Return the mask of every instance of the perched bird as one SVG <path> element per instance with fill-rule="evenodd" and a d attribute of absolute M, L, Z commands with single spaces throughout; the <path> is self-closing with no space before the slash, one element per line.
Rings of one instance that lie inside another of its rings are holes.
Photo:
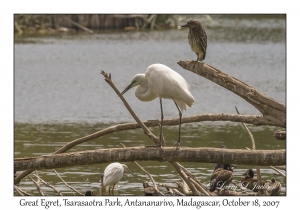
<path fill-rule="evenodd" d="M 272 176 L 271 181 L 267 182 L 266 185 L 266 195 L 269 196 L 276 196 L 280 195 L 281 189 L 281 183 L 277 181 L 276 181 L 274 177 L 273 178 Z"/>
<path fill-rule="evenodd" d="M 199 61 L 203 61 L 205 59 L 207 46 L 207 36 L 205 31 L 203 27 L 199 21 L 195 20 L 189 20 L 187 23 L 187 24 L 180 26 L 183 27 L 187 27 L 189 28 L 188 39 L 191 50 L 196 53 L 197 57 L 195 64 Z"/>
<path fill-rule="evenodd" d="M 128 168 L 125 164 L 121 164 L 116 162 L 110 164 L 105 168 L 104 173 L 101 177 L 100 181 L 102 186 L 109 186 L 109 193 L 110 195 L 110 190 L 112 187 L 112 195 L 115 186 L 121 179 L 123 177 L 124 169 L 128 170 L 133 176 L 133 174 Z"/>
<path fill-rule="evenodd" d="M 95 195 L 91 190 L 87 190 L 89 191 L 86 191 L 85 196 L 95 196 Z"/>
<path fill-rule="evenodd" d="M 243 175 L 245 176 L 241 181 L 242 186 L 247 188 L 248 189 L 252 190 L 254 192 L 258 192 L 259 188 L 260 189 L 258 180 L 256 176 L 254 176 L 254 173 L 252 169 L 248 169 Z M 264 184 L 266 183 L 262 182 L 261 186 L 266 185 Z"/>
<path fill-rule="evenodd" d="M 210 193 L 211 192 L 215 191 L 216 188 L 222 188 L 225 186 L 230 184 L 234 176 L 233 172 L 233 168 L 231 164 L 223 164 L 223 168 L 219 168 L 215 169 L 211 177 L 210 182 L 211 185 L 209 191 L 210 189 Z"/>
<path fill-rule="evenodd" d="M 188 88 L 188 84 L 184 78 L 179 74 L 167 66 L 160 64 L 151 64 L 147 69 L 145 74 L 138 74 L 134 76 L 131 82 L 124 90 L 121 94 L 122 95 L 126 92 L 133 87 L 138 86 L 135 92 L 137 98 L 142 101 L 151 101 L 158 97 L 159 97 L 160 101 L 161 116 L 160 133 L 160 140 L 159 144 L 161 147 L 162 135 L 163 114 L 162 103 L 162 98 L 169 99 L 173 100 L 179 112 L 179 134 L 177 144 L 178 147 L 180 144 L 180 138 L 181 124 L 182 112 L 193 105 L 195 100 L 191 93 L 189 92 Z"/>

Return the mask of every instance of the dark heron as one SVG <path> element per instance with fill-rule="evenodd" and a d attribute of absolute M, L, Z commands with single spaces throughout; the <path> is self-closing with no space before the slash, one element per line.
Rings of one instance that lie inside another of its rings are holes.
<path fill-rule="evenodd" d="M 195 52 L 197 56 L 197 59 L 195 65 L 198 61 L 202 61 L 204 60 L 206 55 L 207 41 L 207 36 L 205 31 L 200 22 L 196 20 L 189 20 L 187 23 L 187 24 L 180 26 L 183 27 L 187 27 L 189 28 L 189 32 L 188 37 L 189 43 L 193 52 Z"/>

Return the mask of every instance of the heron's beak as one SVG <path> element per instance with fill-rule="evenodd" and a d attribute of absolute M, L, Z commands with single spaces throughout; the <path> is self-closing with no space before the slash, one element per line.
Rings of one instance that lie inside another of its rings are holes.
<path fill-rule="evenodd" d="M 186 24 L 184 25 L 180 26 L 182 27 L 188 27 L 188 25 Z"/>
<path fill-rule="evenodd" d="M 128 91 L 132 86 L 132 83 L 126 87 L 122 92 L 121 95 L 122 95 Z"/>

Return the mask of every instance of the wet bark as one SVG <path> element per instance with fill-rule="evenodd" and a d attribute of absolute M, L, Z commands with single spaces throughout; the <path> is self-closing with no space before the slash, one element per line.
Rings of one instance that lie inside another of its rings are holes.
<path fill-rule="evenodd" d="M 217 163 L 226 163 L 248 165 L 259 165 L 264 166 L 275 165 L 282 165 L 286 163 L 286 150 L 252 150 L 232 149 L 210 148 L 184 148 L 168 147 L 158 148 L 154 146 L 152 147 L 134 147 L 122 148 L 102 149 L 68 153 L 28 158 L 16 158 L 14 164 L 14 168 L 16 171 L 23 170 L 27 170 L 46 169 L 68 167 L 78 165 L 82 165 L 106 163 L 117 161 L 117 162 L 140 161 L 158 161 L 181 162 L 194 162 Z"/>
<path fill-rule="evenodd" d="M 194 67 L 195 62 L 191 61 L 179 61 L 178 63 L 181 67 L 205 78 L 231 91 L 241 97 L 260 111 L 265 119 L 281 127 L 286 127 L 286 106 L 285 104 L 274 99 L 269 97 L 263 93 L 254 88 L 235 78 L 229 75 L 224 73 L 217 69 L 209 65 L 202 62 L 198 62 Z"/>

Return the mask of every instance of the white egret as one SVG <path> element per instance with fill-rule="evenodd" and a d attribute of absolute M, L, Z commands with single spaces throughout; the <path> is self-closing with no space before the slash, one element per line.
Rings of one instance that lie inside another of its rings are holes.
<path fill-rule="evenodd" d="M 161 147 L 162 133 L 163 116 L 162 103 L 162 98 L 169 99 L 173 100 L 179 112 L 179 116 L 180 120 L 179 125 L 179 134 L 177 144 L 178 147 L 180 144 L 180 136 L 181 124 L 182 112 L 194 104 L 194 98 L 188 89 L 188 84 L 184 78 L 179 74 L 167 66 L 162 64 L 151 64 L 147 69 L 145 74 L 136 74 L 133 78 L 130 84 L 125 89 L 121 94 L 123 95 L 128 90 L 133 87 L 138 86 L 135 92 L 137 98 L 142 101 L 151 101 L 158 97 L 159 97 L 160 101 L 161 114 L 160 141 L 160 145 Z"/>
<path fill-rule="evenodd" d="M 123 176 L 124 170 L 127 169 L 133 176 L 133 174 L 128 168 L 125 164 L 121 164 L 117 162 L 109 164 L 106 168 L 105 167 L 104 173 L 101 177 L 101 179 L 100 181 L 102 186 L 109 186 L 109 193 L 110 195 L 110 190 L 112 186 L 112 195 L 115 185 L 119 183 L 119 182 Z"/>

